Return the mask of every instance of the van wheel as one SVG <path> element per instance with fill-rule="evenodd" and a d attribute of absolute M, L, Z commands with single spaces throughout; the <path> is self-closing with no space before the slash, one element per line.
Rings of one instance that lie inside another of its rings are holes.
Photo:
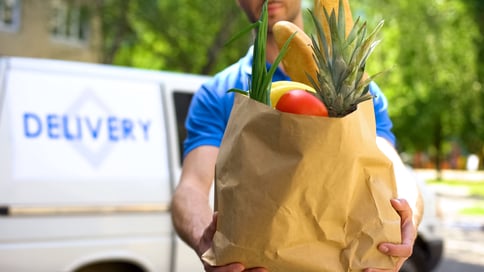
<path fill-rule="evenodd" d="M 85 266 L 75 271 L 78 272 L 144 272 L 144 270 L 137 266 L 133 264 L 126 262 L 99 262 L 101 263 L 96 263 Z"/>
<path fill-rule="evenodd" d="M 425 261 L 425 255 L 421 248 L 417 247 L 414 247 L 412 256 L 406 261 L 400 270 L 400 272 L 428 272 L 427 267 L 427 265 Z"/>

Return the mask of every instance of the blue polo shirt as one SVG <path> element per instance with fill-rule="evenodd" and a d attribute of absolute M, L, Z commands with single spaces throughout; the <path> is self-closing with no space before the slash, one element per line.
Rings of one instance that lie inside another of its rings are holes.
<path fill-rule="evenodd" d="M 225 129 L 227 125 L 234 101 L 234 93 L 227 93 L 227 90 L 234 88 L 243 90 L 247 90 L 252 68 L 252 48 L 250 48 L 247 54 L 238 61 L 216 75 L 207 82 L 203 84 L 195 94 L 192 100 L 185 124 L 187 131 L 187 137 L 184 143 L 184 156 L 197 147 L 206 145 L 219 147 L 221 143 Z M 377 85 L 373 81 L 370 85 L 370 91 L 373 95 L 374 109 L 376 121 L 376 134 L 395 144 L 395 137 L 391 130 L 392 124 L 387 111 L 387 100 Z M 290 80 L 280 69 L 277 69 L 273 77 L 273 81 Z"/>

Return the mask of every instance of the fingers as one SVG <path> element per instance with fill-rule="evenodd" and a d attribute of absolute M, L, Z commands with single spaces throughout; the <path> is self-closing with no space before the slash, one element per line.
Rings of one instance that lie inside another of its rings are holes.
<path fill-rule="evenodd" d="M 204 231 L 201 237 L 196 251 L 200 257 L 212 246 L 212 242 L 214 235 L 216 231 L 217 221 L 217 217 L 218 219 L 217 213 L 214 213 L 212 217 L 212 221 L 207 227 Z"/>
<path fill-rule="evenodd" d="M 264 268 L 260 268 L 260 267 L 258 268 L 253 268 L 245 270 L 245 271 L 252 272 L 268 272 L 268 270 Z"/>
<path fill-rule="evenodd" d="M 387 270 L 381 269 L 369 268 L 362 271 L 367 272 L 394 272 L 399 270 Z"/>
<path fill-rule="evenodd" d="M 377 247 L 381 252 L 387 255 L 391 256 L 407 258 L 411 256 L 413 248 L 414 241 L 416 236 L 416 228 L 412 220 L 412 211 L 407 201 L 403 199 L 392 199 L 391 202 L 392 205 L 401 217 L 401 244 L 386 243 L 382 243 Z"/>
<path fill-rule="evenodd" d="M 417 233 L 416 227 L 413 222 L 413 214 L 411 208 L 408 203 L 405 199 L 392 199 L 391 204 L 393 207 L 401 217 L 401 244 L 387 243 L 381 243 L 377 248 L 383 253 L 390 256 L 398 257 L 400 258 L 397 264 L 396 270 L 386 270 L 371 268 L 364 270 L 366 272 L 385 272 L 398 271 L 406 260 L 412 255 L 414 241 Z"/>
<path fill-rule="evenodd" d="M 403 199 L 392 199 L 391 202 L 392 205 L 401 217 L 401 244 L 385 243 L 380 244 L 378 248 L 383 253 L 391 256 L 402 257 L 410 257 L 412 253 L 414 241 L 416 236 L 416 228 L 413 222 L 413 218 L 412 211 L 407 201 Z"/>
<path fill-rule="evenodd" d="M 238 263 L 233 263 L 231 264 L 230 264 L 222 266 L 205 266 L 205 271 L 210 272 L 241 272 L 246 271 L 244 266 L 242 264 Z"/>
<path fill-rule="evenodd" d="M 214 213 L 212 217 L 212 222 L 207 227 L 204 231 L 202 238 L 203 241 L 207 242 L 212 240 L 214 235 L 216 231 L 217 223 L 217 217 L 218 219 L 217 213 Z"/>
<path fill-rule="evenodd" d="M 391 199 L 390 201 L 393 208 L 397 211 L 401 218 L 402 224 L 407 222 L 408 221 L 412 221 L 413 217 L 413 213 L 411 208 L 408 202 L 404 199 Z"/>
<path fill-rule="evenodd" d="M 204 265 L 205 271 L 210 272 L 241 272 L 245 271 L 258 272 L 266 272 L 268 271 L 260 268 L 256 268 L 247 270 L 246 271 L 244 266 L 240 263 L 233 263 L 222 266 L 211 266 L 207 263 L 203 261 Z M 218 217 L 218 213 L 216 212 L 212 216 L 212 221 L 209 225 L 205 230 L 203 234 L 201 239 L 201 243 L 204 248 L 202 254 L 206 250 L 211 247 L 212 242 L 214 235 L 216 231 Z"/>
<path fill-rule="evenodd" d="M 259 267 L 255 268 L 245 269 L 245 268 L 242 264 L 238 263 L 233 263 L 223 266 L 217 266 L 215 267 L 205 266 L 205 270 L 208 272 L 268 272 L 268 270 L 264 268 Z"/>
<path fill-rule="evenodd" d="M 217 221 L 218 217 L 218 213 L 216 212 L 214 212 L 212 217 L 212 221 L 209 226 L 205 229 L 203 236 L 206 237 L 210 238 L 210 240 L 212 239 L 216 231 Z"/>

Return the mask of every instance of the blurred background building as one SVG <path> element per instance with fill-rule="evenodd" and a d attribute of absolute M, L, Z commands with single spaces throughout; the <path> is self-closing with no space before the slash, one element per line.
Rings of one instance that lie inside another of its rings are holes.
<path fill-rule="evenodd" d="M 93 11 L 96 4 L 96 0 L 0 0 L 0 56 L 15 56 L 71 60 L 89 62 L 99 62 L 100 56 L 100 21 Z"/>

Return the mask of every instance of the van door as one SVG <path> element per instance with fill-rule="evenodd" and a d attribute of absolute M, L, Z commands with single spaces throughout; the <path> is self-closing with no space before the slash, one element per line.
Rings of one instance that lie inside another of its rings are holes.
<path fill-rule="evenodd" d="M 168 136 L 170 140 L 170 147 L 172 157 L 170 159 L 172 172 L 174 177 L 172 187 L 173 191 L 177 184 L 181 173 L 183 146 L 183 142 L 186 136 L 186 132 L 184 124 L 190 103 L 193 95 L 200 86 L 210 78 L 205 76 L 181 74 L 168 74 L 164 81 L 164 100 L 166 101 Z M 179 272 L 204 271 L 203 267 L 200 260 L 193 250 L 186 245 L 178 236 L 176 236 L 174 262 L 174 271 Z"/>
<path fill-rule="evenodd" d="M 1 61 L 0 89 L 0 271 L 76 271 L 82 267 L 113 263 L 139 269 L 134 271 L 173 271 L 173 232 L 169 212 L 169 204 L 173 187 L 171 159 L 176 155 L 170 154 L 168 126 L 160 73 L 112 66 L 60 61 L 3 57 Z"/>

